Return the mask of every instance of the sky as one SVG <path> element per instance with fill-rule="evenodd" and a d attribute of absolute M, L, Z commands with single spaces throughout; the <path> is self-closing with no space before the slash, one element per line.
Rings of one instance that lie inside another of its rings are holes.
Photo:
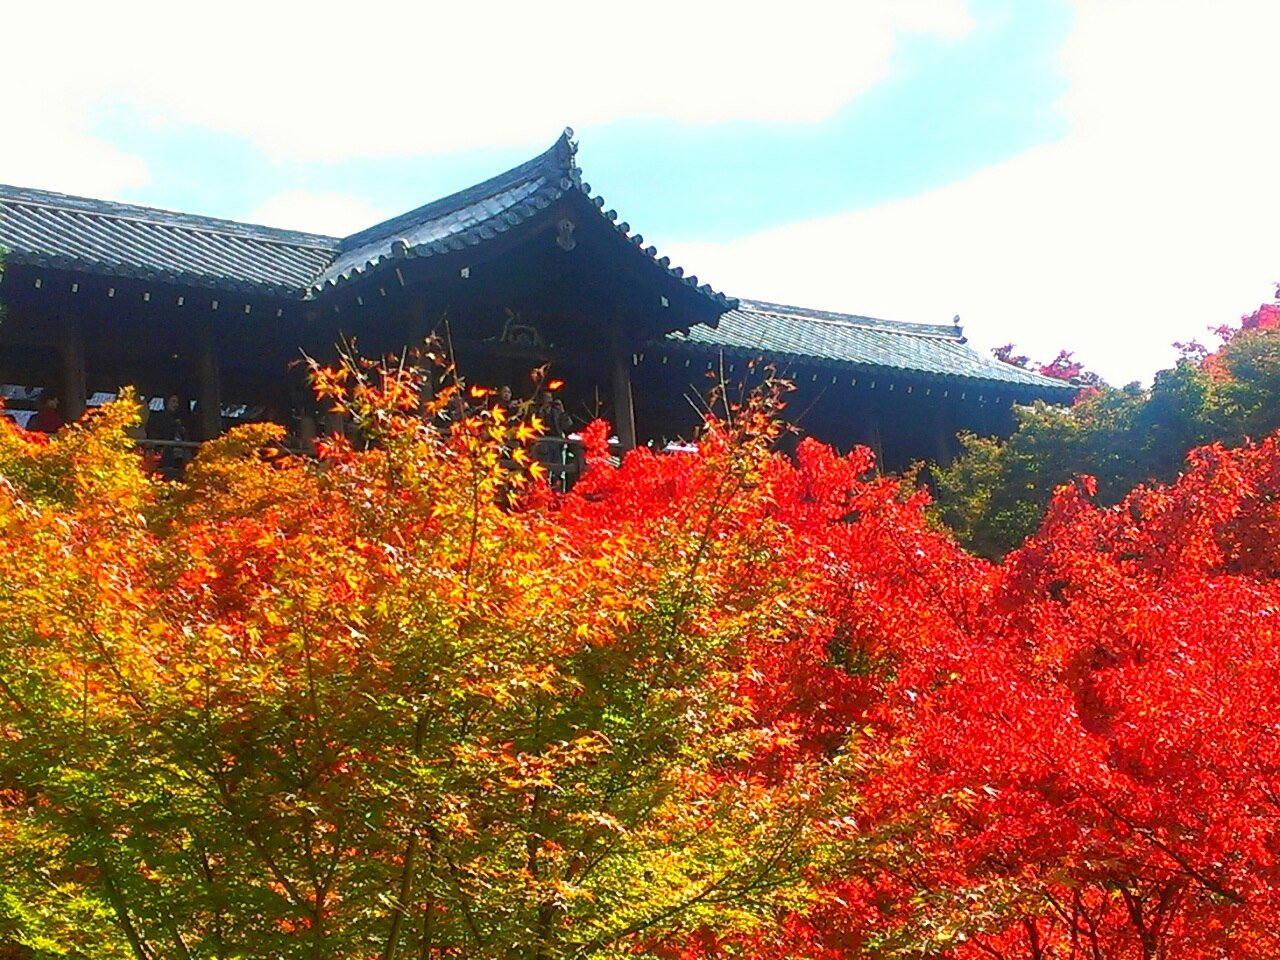
<path fill-rule="evenodd" d="M 1280 5 L 1260 0 L 892 0 L 597 3 L 385 2 L 374 5 L 226 0 L 217 4 L 47 1 L 3 13 L 5 104 L 0 136 L 0 182 L 189 211 L 341 236 L 481 180 L 545 150 L 567 124 L 575 129 L 587 181 L 662 253 L 730 295 L 913 322 L 950 323 L 957 314 L 977 350 L 1013 341 L 1022 353 L 1048 360 L 1064 348 L 1115 384 L 1147 379 L 1176 358 L 1174 343 L 1196 339 L 1273 298 L 1280 275 L 1280 233 L 1269 222 L 1280 201 L 1280 73 L 1273 67 Z"/>

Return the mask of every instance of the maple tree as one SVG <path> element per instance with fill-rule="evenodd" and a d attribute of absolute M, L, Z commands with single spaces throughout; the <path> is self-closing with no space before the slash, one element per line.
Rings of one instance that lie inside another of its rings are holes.
<path fill-rule="evenodd" d="M 899 816 L 929 817 L 931 837 L 919 846 L 913 889 L 929 906 L 904 922 L 950 942 L 952 957 L 1048 958 L 1269 957 L 1277 953 L 1280 836 L 1275 829 L 1280 718 L 1273 694 L 1279 676 L 1275 547 L 1280 449 L 1274 439 L 1233 451 L 1211 446 L 1193 454 L 1186 474 L 1170 488 L 1138 488 L 1114 508 L 1091 504 L 1091 480 L 1059 490 L 1042 530 L 1011 556 L 988 589 L 977 631 L 957 646 L 926 644 L 902 681 L 919 695 L 902 709 L 912 743 L 885 773 Z"/>
<path fill-rule="evenodd" d="M 803 495 L 784 499 L 811 568 L 824 570 L 809 652 L 794 640 L 759 671 L 759 686 L 804 744 L 833 735 L 859 758 L 858 800 L 843 828 L 869 841 L 856 858 L 822 874 L 822 894 L 748 944 L 747 957 L 998 957 L 1005 960 L 1272 957 L 1280 947 L 1280 834 L 1275 827 L 1280 791 L 1280 714 L 1273 693 L 1280 680 L 1280 527 L 1280 439 L 1229 450 L 1217 445 L 1193 452 L 1182 477 L 1172 487 L 1138 487 L 1114 506 L 1096 503 L 1097 486 L 1090 477 L 1060 488 L 1041 529 L 999 567 L 969 555 L 927 529 L 923 497 L 897 501 L 854 479 L 857 468 L 814 445 L 803 451 L 798 474 L 811 485 Z M 840 522 L 805 525 L 802 518 L 824 501 Z"/>
<path fill-rule="evenodd" d="M 1039 530 L 999 565 L 967 552 L 931 522 L 928 495 L 876 474 L 865 449 L 843 455 L 805 439 L 792 459 L 775 453 L 780 382 L 708 422 L 694 450 L 670 456 L 637 449 L 611 468 L 604 423 L 584 431 L 588 470 L 567 495 L 550 490 L 530 452 L 540 428 L 495 406 L 439 428 L 455 385 L 424 403 L 415 367 L 347 359 L 312 372 L 320 396 L 359 423 L 361 442 L 330 437 L 314 460 L 284 454 L 278 427 L 255 424 L 204 446 L 179 483 L 148 476 L 125 431 L 137 414 L 130 394 L 52 437 L 0 428 L 0 943 L 39 957 L 679 958 L 1129 960 L 1274 957 L 1280 920 L 1280 717 L 1273 695 L 1280 676 L 1280 441 L 1197 450 L 1173 486 L 1141 486 L 1110 501 L 1090 479 L 1060 487 Z"/>
<path fill-rule="evenodd" d="M 1064 350 L 1051 364 L 1033 365 L 1026 357 L 1014 356 L 1012 346 L 997 348 L 997 358 L 1056 377 L 1079 380 L 1085 387 L 1069 409 L 1042 403 L 1016 408 L 1017 428 L 1008 440 L 963 434 L 960 456 L 950 464 L 930 467 L 940 517 L 970 549 L 997 560 L 1032 534 L 1044 516 L 1054 489 L 1082 472 L 1096 477 L 1103 502 L 1116 503 L 1139 483 L 1175 480 L 1191 448 L 1214 442 L 1236 445 L 1265 436 L 1280 426 L 1280 330 L 1276 329 L 1280 306 L 1272 302 L 1241 318 L 1239 324 L 1213 330 L 1223 343 L 1212 352 L 1198 343 L 1178 344 L 1183 354 L 1174 366 L 1157 372 L 1150 387 L 1133 384 L 1113 388 L 1087 372 Z"/>
<path fill-rule="evenodd" d="M 1045 376 L 1079 385 L 1087 389 L 1099 387 L 1104 383 L 1099 375 L 1086 369 L 1083 363 L 1075 358 L 1074 352 L 1063 349 L 1048 363 L 1034 363 L 1028 355 L 1015 354 L 1015 346 L 1011 342 L 991 349 L 992 355 L 1001 362 L 1024 369 L 1033 370 Z"/>
<path fill-rule="evenodd" d="M 696 454 L 669 458 L 637 450 L 620 470 L 607 469 L 606 426 L 586 430 L 589 473 L 568 496 L 552 496 L 528 451 L 539 425 L 510 422 L 499 405 L 438 430 L 433 421 L 449 404 L 452 386 L 420 409 L 421 379 L 412 366 L 345 362 L 313 371 L 320 396 L 357 421 L 365 443 L 330 437 L 316 462 L 281 454 L 278 427 L 247 426 L 205 446 L 177 485 L 149 478 L 124 432 L 137 413 L 129 395 L 49 439 L 6 427 L 0 435 L 0 581 L 1 844 L 0 933 L 53 955 L 135 956 L 606 957 L 687 935 L 740 935 L 805 902 L 814 863 L 844 856 L 827 821 L 851 802 L 845 753 L 836 741 L 762 766 L 751 761 L 788 737 L 758 716 L 741 681 L 758 647 L 804 632 L 810 615 L 805 586 L 782 561 L 792 538 L 772 499 L 789 474 L 767 450 L 777 429 L 758 402 L 733 411 L 738 423 L 709 424 Z"/>

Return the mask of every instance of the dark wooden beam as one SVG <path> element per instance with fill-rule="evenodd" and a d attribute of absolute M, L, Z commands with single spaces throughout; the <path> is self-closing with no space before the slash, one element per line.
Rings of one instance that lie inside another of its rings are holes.
<path fill-rule="evenodd" d="M 202 441 L 216 438 L 221 432 L 221 388 L 219 363 L 217 349 L 210 324 L 207 320 L 201 327 L 198 361 L 198 392 L 199 426 Z"/>
<path fill-rule="evenodd" d="M 59 347 L 61 366 L 62 394 L 60 399 L 64 418 L 69 422 L 79 419 L 85 411 L 88 397 L 85 341 L 83 327 L 79 320 L 71 318 L 63 319 Z"/>
<path fill-rule="evenodd" d="M 615 421 L 614 427 L 620 443 L 621 451 L 625 452 L 636 448 L 637 436 L 631 376 L 631 354 L 620 344 L 615 343 L 613 351 L 612 382 L 614 399 Z"/>

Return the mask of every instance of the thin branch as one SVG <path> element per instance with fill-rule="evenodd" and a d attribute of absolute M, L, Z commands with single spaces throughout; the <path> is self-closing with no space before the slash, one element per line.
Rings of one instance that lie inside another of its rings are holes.
<path fill-rule="evenodd" d="M 111 876 L 110 869 L 104 858 L 99 858 L 99 865 L 107 898 L 125 935 L 136 960 L 152 960 L 152 955 L 132 920 L 123 897 Z"/>

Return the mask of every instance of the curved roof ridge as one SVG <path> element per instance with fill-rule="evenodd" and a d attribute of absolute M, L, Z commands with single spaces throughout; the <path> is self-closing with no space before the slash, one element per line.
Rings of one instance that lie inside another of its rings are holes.
<path fill-rule="evenodd" d="M 887 330 L 915 335 L 935 337 L 941 339 L 965 341 L 962 328 L 953 325 L 910 322 L 884 319 L 832 311 L 816 309 L 743 298 L 739 300 L 739 310 L 786 316 L 838 325 Z"/>
<path fill-rule="evenodd" d="M 332 252 L 337 249 L 341 238 L 248 222 L 189 213 L 156 207 L 105 200 L 31 188 L 0 184 L 0 202 L 16 204 L 158 226 L 183 228 L 292 246 L 308 246 Z"/>
<path fill-rule="evenodd" d="M 560 136 L 548 150 L 486 180 L 432 201 L 343 238 L 341 249 L 346 251 L 393 236 L 423 221 L 452 211 L 482 198 L 502 192 L 526 180 L 535 173 L 560 174 L 574 184 L 579 182 L 580 176 L 574 161 L 577 145 L 572 141 L 573 129 L 567 126 Z"/>
<path fill-rule="evenodd" d="M 454 253 L 485 243 L 533 219 L 567 196 L 586 207 L 609 226 L 620 242 L 631 246 L 672 281 L 690 289 L 720 313 L 737 305 L 737 301 L 700 282 L 650 245 L 611 209 L 607 209 L 603 197 L 592 192 L 576 162 L 578 146 L 572 128 L 567 126 L 549 149 L 527 161 L 482 182 L 399 215 L 344 238 L 336 257 L 311 282 L 306 296 L 313 297 L 369 272 L 386 262 L 403 257 L 426 258 Z"/>

